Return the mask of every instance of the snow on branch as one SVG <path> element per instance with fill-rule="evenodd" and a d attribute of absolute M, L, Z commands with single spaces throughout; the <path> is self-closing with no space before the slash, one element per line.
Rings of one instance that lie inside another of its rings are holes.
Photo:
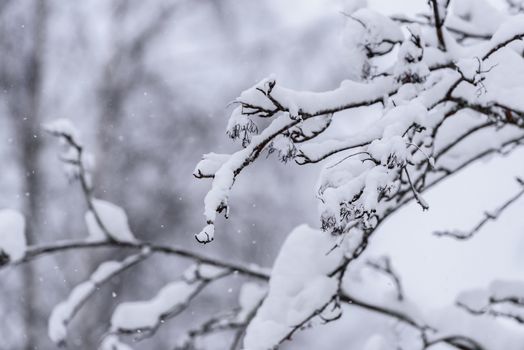
<path fill-rule="evenodd" d="M 154 334 L 159 327 L 168 319 L 176 316 L 185 310 L 193 299 L 211 282 L 231 274 L 230 270 L 219 268 L 209 265 L 192 265 L 185 273 L 183 279 L 169 283 L 161 289 L 153 299 L 146 301 L 128 302 L 118 305 L 111 318 L 110 334 L 135 334 L 139 339 Z"/>
<path fill-rule="evenodd" d="M 290 337 L 297 330 L 306 324 L 314 316 L 322 315 L 323 311 L 336 300 L 339 282 L 337 277 L 329 275 L 338 267 L 343 257 L 340 250 L 336 250 L 328 254 L 334 242 L 333 238 L 307 226 L 303 225 L 296 228 L 288 236 L 275 262 L 269 283 L 269 293 L 247 329 L 244 344 L 244 350 L 262 350 L 271 349 Z"/>
<path fill-rule="evenodd" d="M 362 8 L 352 13 L 343 13 L 347 18 L 343 33 L 343 42 L 349 54 L 349 58 L 354 66 L 353 70 L 357 78 L 367 79 L 376 71 L 377 67 L 373 65 L 372 58 L 385 55 L 394 49 L 396 45 L 402 43 L 404 38 L 400 26 L 385 16 L 379 13 L 366 8 Z"/>
<path fill-rule="evenodd" d="M 394 195 L 397 189 L 407 186 L 424 211 L 428 206 L 420 193 L 423 189 L 418 180 L 413 180 L 423 165 L 427 165 L 426 173 L 434 169 L 433 147 L 438 130 L 449 116 L 446 110 L 450 104 L 455 111 L 470 109 L 490 117 L 497 116 L 497 123 L 520 125 L 516 118 L 522 119 L 524 107 L 515 101 L 507 101 L 506 94 L 497 92 L 514 87 L 495 86 L 490 72 L 498 63 L 484 68 L 484 61 L 490 60 L 494 54 L 524 35 L 523 17 L 517 16 L 508 19 L 487 41 L 464 48 L 458 48 L 451 38 L 445 43 L 443 29 L 449 1 L 431 1 L 442 48 L 453 47 L 444 59 L 426 40 L 431 41 L 427 34 L 412 26 L 408 37 L 403 40 L 395 38 L 394 43 L 402 42 L 393 74 L 378 75 L 367 82 L 345 80 L 338 89 L 326 92 L 307 92 L 291 90 L 280 86 L 274 77 L 269 77 L 242 93 L 235 102 L 241 105 L 233 111 L 228 127 L 228 133 L 243 140 L 243 149 L 231 155 L 206 155 L 195 171 L 196 177 L 213 177 L 213 183 L 205 199 L 206 227 L 195 236 L 200 243 L 210 243 L 214 238 L 217 213 L 229 214 L 229 197 L 236 178 L 242 170 L 256 160 L 265 149 L 269 154 L 277 150 L 282 162 L 293 158 L 300 164 L 316 162 L 353 149 L 352 159 L 337 160 L 333 172 L 339 179 L 344 168 L 347 184 L 335 183 L 342 180 L 321 180 L 320 196 L 324 209 L 322 215 L 322 227 L 341 234 L 357 218 L 367 227 L 373 226 L 374 217 L 381 213 L 377 203 Z M 384 106 L 383 117 L 364 131 L 339 140 L 327 139 L 321 143 L 309 142 L 328 130 L 335 113 L 378 103 Z M 361 9 L 350 16 L 359 27 L 376 30 L 375 36 L 382 38 L 386 35 L 373 24 L 382 17 Z M 502 56 L 506 65 L 524 67 L 521 57 L 517 63 L 509 51 Z M 268 127 L 259 132 L 256 122 L 256 118 L 273 118 Z M 470 62 L 478 64 L 473 76 L 469 75 Z M 320 120 L 311 128 L 311 121 L 326 115 Z M 479 100 L 478 88 L 484 96 Z M 387 31 L 395 36 L 393 29 Z M 439 59 L 446 63 L 438 65 Z"/>
<path fill-rule="evenodd" d="M 228 331 L 236 331 L 230 349 L 235 350 L 240 346 L 240 342 L 244 334 L 246 328 L 255 315 L 266 295 L 266 288 L 251 282 L 247 282 L 242 287 L 239 296 L 239 307 L 227 313 L 214 316 L 207 320 L 198 327 L 190 330 L 182 336 L 174 350 L 181 350 L 197 348 L 196 344 L 199 338 L 210 335 L 217 332 Z"/>
<path fill-rule="evenodd" d="M 510 319 L 520 324 L 524 325 L 524 282 L 520 281 L 508 281 L 498 280 L 491 283 L 486 290 L 482 290 L 478 289 L 464 292 L 460 294 L 456 302 L 458 306 L 475 315 L 487 315 L 495 317 L 501 317 Z"/>
<path fill-rule="evenodd" d="M 85 214 L 85 220 L 89 234 L 88 240 L 105 240 L 108 236 L 104 231 L 104 229 L 108 233 L 110 238 L 119 241 L 126 241 L 131 242 L 135 240 L 135 238 L 129 227 L 127 215 L 123 209 L 109 202 L 94 198 L 92 198 L 92 209 Z"/>
<path fill-rule="evenodd" d="M 88 210 L 85 217 L 86 222 L 91 239 L 100 240 L 131 241 L 135 239 L 129 228 L 125 212 L 117 206 L 109 202 L 97 199 L 93 196 L 93 188 L 91 172 L 94 166 L 94 157 L 85 151 L 84 147 L 80 141 L 80 133 L 69 119 L 59 119 L 44 125 L 44 130 L 58 138 L 65 148 L 59 157 L 63 164 L 66 174 L 70 180 L 79 180 L 87 204 Z"/>
<path fill-rule="evenodd" d="M 99 290 L 101 286 L 117 275 L 130 268 L 147 258 L 150 254 L 150 250 L 145 248 L 139 253 L 128 257 L 121 261 L 107 261 L 102 263 L 92 274 L 88 280 L 74 287 L 67 299 L 55 306 L 49 319 L 48 328 L 49 338 L 59 346 L 65 346 L 67 337 L 67 327 L 73 318 L 81 308 L 95 292 Z"/>

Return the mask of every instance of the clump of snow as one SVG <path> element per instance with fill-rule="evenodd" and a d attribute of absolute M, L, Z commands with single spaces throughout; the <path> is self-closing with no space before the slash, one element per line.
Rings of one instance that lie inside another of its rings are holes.
<path fill-rule="evenodd" d="M 91 281 L 86 281 L 76 286 L 71 292 L 66 300 L 55 306 L 50 316 L 48 324 L 48 335 L 53 342 L 59 345 L 65 344 L 67 337 L 67 325 L 78 307 L 92 294 L 96 287 Z"/>
<path fill-rule="evenodd" d="M 120 341 L 118 337 L 116 335 L 111 334 L 109 335 L 105 336 L 100 345 L 99 350 L 132 350 L 132 348 L 128 345 Z"/>
<path fill-rule="evenodd" d="M 362 8 L 354 12 L 346 14 L 348 18 L 346 22 L 342 37 L 344 45 L 347 48 L 349 56 L 349 64 L 354 70 L 353 75 L 357 80 L 369 76 L 371 68 L 370 64 L 368 60 L 371 56 L 384 54 L 392 50 L 393 46 L 397 43 L 402 42 L 404 36 L 399 26 L 389 18 L 379 13 L 366 8 Z"/>
<path fill-rule="evenodd" d="M 422 41 L 422 37 L 420 27 L 416 25 L 409 26 L 410 36 L 401 44 L 398 54 L 398 60 L 395 66 L 394 75 L 397 81 L 403 84 L 420 84 L 425 82 L 430 73 L 426 64 L 423 60 L 424 56 L 424 42 Z"/>
<path fill-rule="evenodd" d="M 359 222 L 366 227 L 373 227 L 380 197 L 394 193 L 399 185 L 400 172 L 409 163 L 419 163 L 428 159 L 428 154 L 417 146 L 417 151 L 423 152 L 424 157 L 417 157 L 407 149 L 412 145 L 405 136 L 407 130 L 414 126 L 425 126 L 425 133 L 430 129 L 427 118 L 428 113 L 424 106 L 414 101 L 407 104 L 402 104 L 387 111 L 379 123 L 374 129 L 369 131 L 369 135 L 373 137 L 370 143 L 355 150 L 355 154 L 349 155 L 335 163 L 326 166 L 320 177 L 318 194 L 322 200 L 320 205 L 322 228 L 334 233 L 343 233 L 347 231 L 349 225 L 354 226 Z M 424 206 L 423 199 L 418 197 Z"/>
<path fill-rule="evenodd" d="M 371 336 L 366 343 L 363 350 L 387 350 L 391 348 L 388 345 L 386 339 L 382 336 L 378 334 L 374 334 L 376 335 Z"/>
<path fill-rule="evenodd" d="M 10 209 L 2 209 L 0 212 L 0 265 L 5 262 L 6 254 L 8 261 L 11 261 L 21 259 L 25 254 L 26 247 L 25 226 L 25 218 L 20 212 Z"/>
<path fill-rule="evenodd" d="M 484 34 L 489 34 L 495 32 L 504 19 L 504 16 L 491 5 L 489 1 L 481 0 L 453 0 L 451 3 L 454 15 L 449 23 L 453 27 L 462 29 L 469 32 Z"/>
<path fill-rule="evenodd" d="M 277 152 L 279 160 L 283 162 L 286 162 L 294 158 L 297 152 L 297 149 L 295 145 L 289 137 L 282 135 L 278 135 L 269 146 L 269 153 Z"/>
<path fill-rule="evenodd" d="M 227 272 L 227 270 L 223 268 L 212 265 L 206 264 L 194 264 L 187 268 L 184 272 L 183 276 L 185 281 L 189 283 L 192 283 L 199 280 L 212 280 L 217 278 Z"/>
<path fill-rule="evenodd" d="M 524 281 L 495 280 L 490 284 L 489 289 L 492 295 L 496 299 L 500 299 L 512 298 L 520 299 L 524 303 Z"/>
<path fill-rule="evenodd" d="M 111 320 L 111 329 L 114 331 L 123 331 L 150 330 L 155 329 L 164 317 L 184 306 L 194 294 L 198 291 L 201 286 L 200 282 L 189 284 L 184 281 L 175 281 L 164 286 L 153 299 L 146 301 L 127 302 L 118 305 L 113 314 Z"/>
<path fill-rule="evenodd" d="M 72 122 L 69 119 L 61 118 L 60 119 L 56 119 L 43 125 L 44 130 L 48 132 L 54 136 L 61 137 L 61 138 L 68 137 L 72 139 L 76 144 L 80 145 L 80 132 Z"/>
<path fill-rule="evenodd" d="M 136 240 L 129 227 L 127 216 L 124 210 L 112 203 L 103 200 L 93 199 L 93 206 L 103 226 L 108 232 L 112 239 L 124 242 L 134 242 Z M 93 212 L 89 210 L 84 217 L 88 228 L 89 236 L 89 240 L 103 240 L 108 239 L 104 230 L 99 224 Z"/>
<path fill-rule="evenodd" d="M 523 39 L 524 33 L 524 14 L 520 14 L 512 17 L 502 23 L 495 33 L 491 39 L 489 43 L 489 47 L 495 47 L 504 43 L 517 39 Z"/>
<path fill-rule="evenodd" d="M 489 305 L 493 302 L 498 303 L 504 301 L 511 300 L 520 301 L 520 303 L 524 304 L 524 281 L 494 280 L 496 281 L 491 282 L 487 289 L 475 289 L 463 292 L 458 297 L 457 302 L 467 307 L 472 310 L 481 311 L 486 311 L 493 305 Z M 524 308 L 521 306 L 522 312 L 524 312 Z"/>
<path fill-rule="evenodd" d="M 257 134 L 258 132 L 258 128 L 254 121 L 247 115 L 242 113 L 243 107 L 239 106 L 233 110 L 228 122 L 226 133 L 231 139 L 241 139 L 243 147 L 245 147 L 250 143 L 252 135 Z"/>
<path fill-rule="evenodd" d="M 239 298 L 240 311 L 239 312 L 237 318 L 240 322 L 246 321 L 248 317 L 255 309 L 265 297 L 267 292 L 267 288 L 256 283 L 248 282 L 243 285 L 240 291 Z"/>
<path fill-rule="evenodd" d="M 457 301 L 458 303 L 467 307 L 473 310 L 482 310 L 489 306 L 489 295 L 487 291 L 479 290 L 472 290 L 463 292 L 458 296 Z"/>
<path fill-rule="evenodd" d="M 272 348 L 290 332 L 292 328 L 303 322 L 317 310 L 327 304 L 337 292 L 338 282 L 336 278 L 327 277 L 341 263 L 342 255 L 341 250 L 335 250 L 328 254 L 335 243 L 334 238 L 318 230 L 303 225 L 294 229 L 286 239 L 277 258 L 270 278 L 268 295 L 247 329 L 244 344 L 244 350 L 266 350 Z"/>
<path fill-rule="evenodd" d="M 73 289 L 66 300 L 55 306 L 50 316 L 48 324 L 48 335 L 52 341 L 59 345 L 64 345 L 67 337 L 67 326 L 76 313 L 89 298 L 98 289 L 100 285 L 107 281 L 117 273 L 133 265 L 145 255 L 149 253 L 149 249 L 144 249 L 141 254 L 129 256 L 122 261 L 107 261 L 100 264 L 87 281 L 81 283 Z"/>
<path fill-rule="evenodd" d="M 212 242 L 214 239 L 214 234 L 215 228 L 214 224 L 207 224 L 200 232 L 195 235 L 196 240 L 200 243 L 206 244 Z"/>
<path fill-rule="evenodd" d="M 213 177 L 215 173 L 232 155 L 229 154 L 206 153 L 208 154 L 204 154 L 202 160 L 198 163 L 193 172 L 193 175 L 198 178 L 209 177 Z"/>

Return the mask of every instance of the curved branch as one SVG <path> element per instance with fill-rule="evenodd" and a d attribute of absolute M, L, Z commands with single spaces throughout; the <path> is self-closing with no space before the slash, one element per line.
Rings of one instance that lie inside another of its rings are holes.
<path fill-rule="evenodd" d="M 269 279 L 269 273 L 264 270 L 251 267 L 247 267 L 237 263 L 223 261 L 219 259 L 206 256 L 177 246 L 167 245 L 163 245 L 146 242 L 94 241 L 78 240 L 69 240 L 65 241 L 61 241 L 49 244 L 30 246 L 27 248 L 25 256 L 22 259 L 0 266 L 0 268 L 12 265 L 17 265 L 31 261 L 49 254 L 64 252 L 70 250 L 77 250 L 95 248 L 119 248 L 137 250 L 148 249 L 153 253 L 157 253 L 176 256 L 193 260 L 201 263 L 215 266 L 231 270 L 244 275 L 263 280 Z"/>
<path fill-rule="evenodd" d="M 440 237 L 450 237 L 454 238 L 458 240 L 466 240 L 472 237 L 483 228 L 484 225 L 490 221 L 494 221 L 498 219 L 501 214 L 515 202 L 524 195 L 524 181 L 517 177 L 517 181 L 521 187 L 519 191 L 508 199 L 499 207 L 493 211 L 484 213 L 484 218 L 479 221 L 471 230 L 465 232 L 463 231 L 437 231 L 433 234 Z"/>

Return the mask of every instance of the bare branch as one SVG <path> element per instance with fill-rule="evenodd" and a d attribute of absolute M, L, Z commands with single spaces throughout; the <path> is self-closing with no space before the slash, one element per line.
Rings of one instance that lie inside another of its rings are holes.
<path fill-rule="evenodd" d="M 395 319 L 416 329 L 421 333 L 421 337 L 424 343 L 424 349 L 439 343 L 444 343 L 457 349 L 466 350 L 481 350 L 486 349 L 476 341 L 465 336 L 449 336 L 428 340 L 428 332 L 438 334 L 438 330 L 415 319 L 411 316 L 400 311 L 372 304 L 359 299 L 344 292 L 340 296 L 340 301 L 349 305 L 358 307 Z M 460 340 L 463 342 L 458 342 Z"/>
<path fill-rule="evenodd" d="M 490 221 L 494 221 L 498 219 L 500 215 L 523 195 L 524 195 L 524 181 L 520 178 L 516 179 L 521 188 L 521 189 L 507 200 L 500 206 L 494 210 L 490 212 L 485 212 L 483 217 L 473 228 L 468 231 L 437 231 L 433 234 L 440 237 L 450 237 L 454 238 L 458 240 L 466 240 L 472 237 L 482 229 L 484 225 Z"/>
<path fill-rule="evenodd" d="M 11 262 L 0 267 L 4 267 L 12 265 L 17 265 L 31 261 L 49 254 L 64 252 L 70 250 L 76 250 L 96 248 L 114 248 L 138 250 L 148 249 L 153 253 L 157 253 L 176 256 L 193 260 L 201 263 L 215 266 L 231 270 L 231 271 L 258 279 L 265 280 L 269 279 L 269 273 L 264 270 L 251 267 L 247 267 L 241 264 L 229 262 L 207 256 L 176 246 L 162 245 L 145 242 L 99 241 L 71 240 L 60 241 L 49 244 L 30 246 L 27 248 L 25 256 L 20 260 Z"/>
<path fill-rule="evenodd" d="M 394 283 L 397 295 L 397 301 L 404 301 L 404 294 L 402 285 L 400 277 L 392 267 L 390 259 L 387 255 L 376 260 L 377 261 L 369 260 L 366 263 L 366 265 L 388 276 Z"/>
<path fill-rule="evenodd" d="M 446 16 L 447 8 L 449 4 L 449 0 L 430 0 L 432 9 L 433 9 L 433 14 L 435 22 L 434 24 L 437 36 L 439 43 L 439 47 L 442 51 L 446 51 L 446 45 L 442 29 L 445 21 Z M 445 14 L 441 12 L 441 7 L 440 2 L 444 2 L 443 6 Z"/>

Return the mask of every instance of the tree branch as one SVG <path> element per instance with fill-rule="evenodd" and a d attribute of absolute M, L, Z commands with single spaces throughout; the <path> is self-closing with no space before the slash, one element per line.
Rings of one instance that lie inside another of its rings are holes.
<path fill-rule="evenodd" d="M 5 264 L 0 267 L 22 264 L 44 256 L 48 254 L 60 253 L 70 250 L 76 250 L 96 248 L 117 248 L 137 250 L 149 249 L 153 253 L 157 253 L 176 256 L 193 260 L 200 263 L 228 269 L 234 272 L 262 280 L 267 280 L 270 274 L 262 268 L 259 269 L 251 267 L 247 267 L 237 263 L 233 263 L 210 257 L 176 246 L 162 245 L 147 242 L 99 241 L 73 240 L 60 241 L 49 244 L 37 245 L 28 247 L 25 255 L 22 259 Z"/>
<path fill-rule="evenodd" d="M 468 240 L 481 230 L 485 224 L 486 224 L 490 221 L 494 221 L 498 219 L 508 207 L 519 199 L 524 193 L 524 181 L 520 178 L 516 179 L 521 188 L 521 189 L 502 204 L 501 206 L 490 212 L 485 212 L 483 217 L 473 228 L 468 231 L 437 231 L 433 234 L 439 237 L 450 237 L 454 238 L 458 240 Z"/>

